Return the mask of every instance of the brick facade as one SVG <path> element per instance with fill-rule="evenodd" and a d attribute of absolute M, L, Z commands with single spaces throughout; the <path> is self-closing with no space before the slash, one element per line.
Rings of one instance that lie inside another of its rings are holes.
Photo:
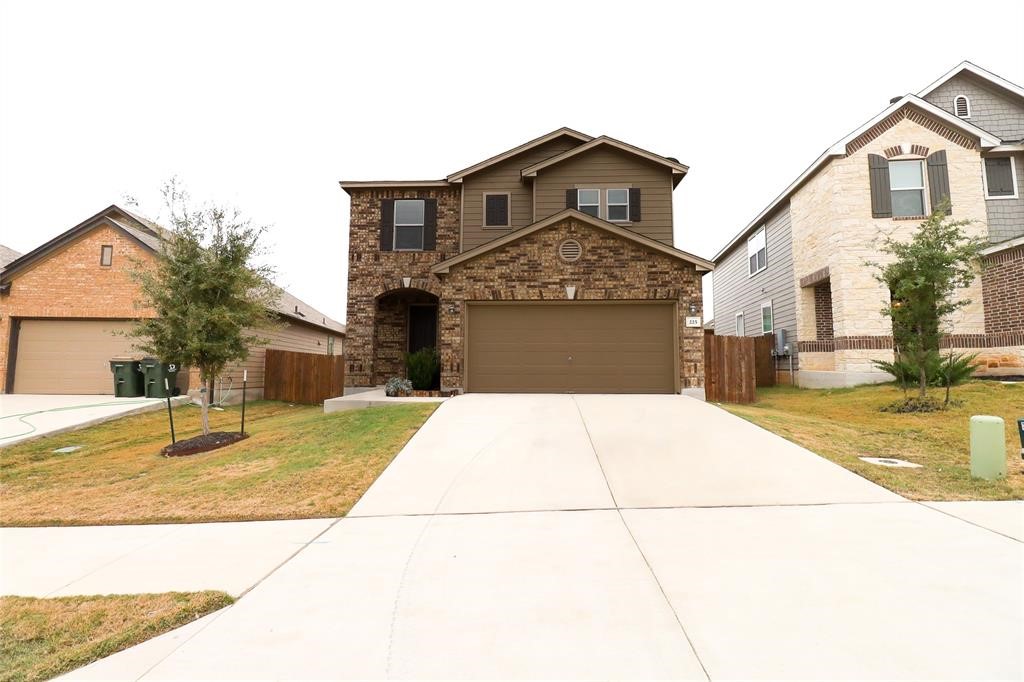
<path fill-rule="evenodd" d="M 119 229 L 102 224 L 35 264 L 12 276 L 10 293 L 0 296 L 0 391 L 5 390 L 10 347 L 11 318 L 80 318 L 133 319 L 153 316 L 153 311 L 137 307 L 138 287 L 129 275 L 134 262 L 146 262 L 153 255 Z M 113 256 L 110 267 L 100 267 L 100 252 L 103 245 L 113 245 Z"/>
<path fill-rule="evenodd" d="M 680 387 L 694 387 L 703 385 L 703 329 L 684 327 L 691 302 L 701 315 L 701 280 L 694 265 L 569 218 L 450 268 L 449 274 L 430 274 L 430 266 L 458 254 L 460 190 L 457 186 L 448 188 L 351 190 L 351 206 L 346 359 L 346 386 L 367 387 L 384 384 L 389 377 L 405 375 L 401 357 L 407 345 L 409 304 L 438 301 L 439 348 L 442 366 L 441 388 L 447 390 L 464 388 L 465 305 L 467 301 L 519 301 L 566 300 L 565 286 L 577 286 L 577 300 L 669 300 L 678 302 Z M 437 250 L 426 252 L 381 252 L 379 242 L 382 199 L 433 198 L 438 203 Z M 559 258 L 556 247 L 569 235 L 583 244 L 583 256 L 569 264 Z"/>
<path fill-rule="evenodd" d="M 1010 332 L 1024 332 L 1024 245 L 988 256 L 982 276 L 985 316 L 985 331 L 989 333 Z"/>
<path fill-rule="evenodd" d="M 829 341 L 834 338 L 832 308 L 831 281 L 826 281 L 814 286 L 814 306 L 816 337 L 816 341 Z"/>

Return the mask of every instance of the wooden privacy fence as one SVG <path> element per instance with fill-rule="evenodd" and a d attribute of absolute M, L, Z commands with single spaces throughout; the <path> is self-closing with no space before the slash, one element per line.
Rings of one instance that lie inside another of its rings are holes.
<path fill-rule="evenodd" d="M 775 385 L 774 359 L 771 354 L 772 336 L 746 337 L 704 335 L 705 363 L 705 399 L 712 402 L 751 403 L 756 401 L 756 387 Z"/>
<path fill-rule="evenodd" d="M 342 395 L 344 383 L 344 358 L 340 355 L 325 355 L 268 349 L 265 358 L 264 399 L 309 404 L 318 404 L 329 398 Z"/>

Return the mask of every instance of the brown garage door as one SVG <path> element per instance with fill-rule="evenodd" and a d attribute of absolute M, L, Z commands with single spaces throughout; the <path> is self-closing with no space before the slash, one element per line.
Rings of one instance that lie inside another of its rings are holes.
<path fill-rule="evenodd" d="M 129 330 L 133 323 L 119 320 L 21 320 L 18 334 L 14 376 L 14 392 L 48 394 L 109 394 L 113 393 L 112 376 L 109 367 L 109 359 L 130 352 L 133 340 L 122 336 L 116 336 L 111 332 Z"/>
<path fill-rule="evenodd" d="M 635 302 L 619 304 L 577 302 L 562 304 L 472 304 L 468 306 L 467 391 L 483 392 L 674 393 L 676 384 L 674 305 Z"/>

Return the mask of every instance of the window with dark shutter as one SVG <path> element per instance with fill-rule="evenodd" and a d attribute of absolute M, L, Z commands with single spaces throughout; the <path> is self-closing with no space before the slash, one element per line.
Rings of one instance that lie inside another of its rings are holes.
<path fill-rule="evenodd" d="M 641 221 L 641 190 L 638 188 L 629 188 L 629 218 L 630 222 L 636 223 Z"/>
<path fill-rule="evenodd" d="M 394 201 L 394 250 L 398 251 L 409 250 L 424 250 L 425 201 L 421 200 L 403 200 Z"/>
<path fill-rule="evenodd" d="M 927 156 L 927 168 L 929 192 L 932 210 L 936 210 L 946 202 L 947 206 L 947 216 L 952 213 L 946 152 L 942 150 Z"/>
<path fill-rule="evenodd" d="M 868 154 L 869 166 L 869 176 L 872 214 L 873 218 L 883 218 L 892 217 L 892 202 L 890 186 L 889 167 L 888 161 L 885 157 L 873 154 Z"/>
<path fill-rule="evenodd" d="M 1005 157 L 993 157 L 984 159 L 985 170 L 986 198 L 1017 198 L 1017 188 L 1015 178 L 1015 163 L 1013 157 L 1007 156 Z"/>
<path fill-rule="evenodd" d="M 394 238 L 394 208 L 395 200 L 391 199 L 385 199 L 381 201 L 380 246 L 380 251 L 392 251 Z"/>
<path fill-rule="evenodd" d="M 508 227 L 510 224 L 510 195 L 507 193 L 493 194 L 484 194 L 485 214 L 484 227 Z"/>
<path fill-rule="evenodd" d="M 606 189 L 607 220 L 611 222 L 625 222 L 629 220 L 630 211 L 629 200 L 630 199 L 628 189 Z"/>
<path fill-rule="evenodd" d="M 566 209 L 578 209 L 578 191 L 575 189 L 566 189 Z"/>
<path fill-rule="evenodd" d="M 425 199 L 424 206 L 423 250 L 428 251 L 432 251 L 436 250 L 437 221 L 437 199 Z"/>
<path fill-rule="evenodd" d="M 578 189 L 577 194 L 578 211 L 597 217 L 601 217 L 600 212 L 600 190 L 596 189 Z"/>

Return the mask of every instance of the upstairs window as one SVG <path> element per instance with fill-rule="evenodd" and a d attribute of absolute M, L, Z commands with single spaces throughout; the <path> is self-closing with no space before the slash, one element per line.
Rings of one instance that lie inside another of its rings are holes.
<path fill-rule="evenodd" d="M 763 227 L 748 239 L 748 272 L 749 276 L 753 276 L 766 268 L 766 229 Z"/>
<path fill-rule="evenodd" d="M 984 159 L 984 177 L 986 193 L 986 198 L 993 199 L 1014 199 L 1018 197 L 1018 190 L 1016 178 L 1015 159 L 1009 155 L 1004 157 L 993 157 Z"/>
<path fill-rule="evenodd" d="M 578 189 L 578 210 L 582 212 L 600 218 L 600 190 L 596 189 Z"/>
<path fill-rule="evenodd" d="M 924 184 L 923 162 L 916 160 L 889 161 L 889 171 L 892 211 L 892 217 L 916 217 L 925 215 Z"/>
<path fill-rule="evenodd" d="M 954 97 L 954 107 L 955 115 L 960 118 L 971 118 L 970 103 L 968 97 L 962 95 Z"/>
<path fill-rule="evenodd" d="M 113 249 L 112 245 L 102 245 L 101 247 L 100 266 L 108 267 L 112 265 L 112 259 Z"/>
<path fill-rule="evenodd" d="M 630 213 L 629 198 L 629 193 L 628 189 L 609 189 L 606 191 L 607 211 L 607 219 L 612 222 L 624 222 L 629 220 Z"/>
<path fill-rule="evenodd" d="M 394 251 L 411 250 L 424 250 L 424 223 L 425 209 L 423 200 L 395 200 L 394 205 Z"/>
<path fill-rule="evenodd" d="M 507 193 L 484 193 L 484 207 L 485 211 L 484 222 L 485 227 L 510 227 L 510 195 Z"/>

